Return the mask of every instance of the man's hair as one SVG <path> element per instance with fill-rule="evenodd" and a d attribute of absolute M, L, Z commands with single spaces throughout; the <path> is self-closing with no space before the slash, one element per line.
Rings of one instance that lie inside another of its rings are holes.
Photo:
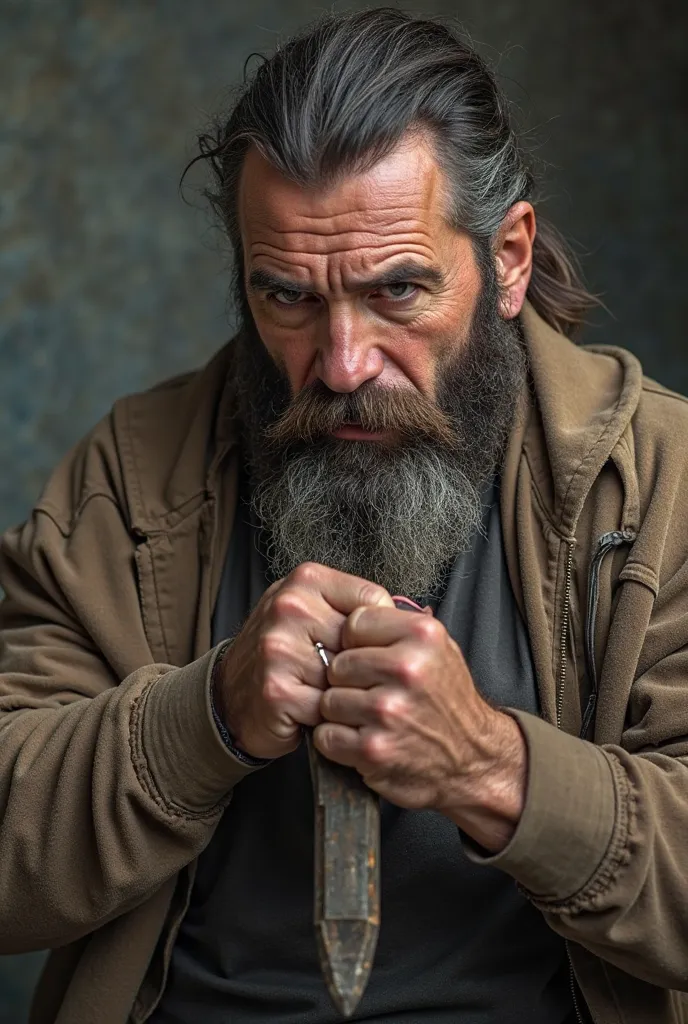
<path fill-rule="evenodd" d="M 484 270 L 501 221 L 515 202 L 534 199 L 534 179 L 513 126 L 508 101 L 482 58 L 457 30 L 437 21 L 421 19 L 388 7 L 343 15 L 329 14 L 288 41 L 246 78 L 234 108 L 198 137 L 200 153 L 189 165 L 205 159 L 212 170 L 212 185 L 203 192 L 225 225 L 234 251 L 239 291 L 243 262 L 237 212 L 239 179 L 246 152 L 252 145 L 286 177 L 304 186 L 329 185 L 347 174 L 365 172 L 392 150 L 409 131 L 428 133 L 450 186 L 448 219 L 453 227 L 469 232 Z M 528 297 L 539 314 L 558 331 L 571 335 L 597 300 L 583 287 L 573 254 L 557 230 L 539 216 Z"/>

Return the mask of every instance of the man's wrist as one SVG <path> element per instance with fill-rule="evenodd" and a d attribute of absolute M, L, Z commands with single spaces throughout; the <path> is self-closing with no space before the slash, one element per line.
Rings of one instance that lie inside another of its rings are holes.
<path fill-rule="evenodd" d="M 250 767 L 262 767 L 270 763 L 272 759 L 256 758 L 242 750 L 235 742 L 224 720 L 224 710 L 220 696 L 219 683 L 223 668 L 223 661 L 226 654 L 231 645 L 231 641 L 226 641 L 219 651 L 214 664 L 210 684 L 210 701 L 213 718 L 217 729 L 226 747 L 238 760 Z"/>
<path fill-rule="evenodd" d="M 507 845 L 514 833 L 523 811 L 527 782 L 528 755 L 525 739 L 517 721 L 508 714 L 491 709 L 489 726 L 484 735 L 486 739 L 483 762 L 473 777 L 462 779 L 455 802 L 443 809 L 443 813 L 476 843 L 491 853 L 497 853 Z"/>

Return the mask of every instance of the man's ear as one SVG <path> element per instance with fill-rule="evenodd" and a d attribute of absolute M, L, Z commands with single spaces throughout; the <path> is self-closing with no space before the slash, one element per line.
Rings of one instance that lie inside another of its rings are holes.
<path fill-rule="evenodd" d="M 500 315 L 505 319 L 515 318 L 520 312 L 524 303 L 532 271 L 533 244 L 536 232 L 536 221 L 534 209 L 530 203 L 520 200 L 509 209 L 499 229 L 494 256 L 495 260 L 500 298 Z"/>

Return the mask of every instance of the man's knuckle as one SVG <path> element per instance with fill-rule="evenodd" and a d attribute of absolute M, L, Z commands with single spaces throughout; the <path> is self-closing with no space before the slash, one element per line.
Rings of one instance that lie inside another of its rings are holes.
<path fill-rule="evenodd" d="M 289 579 L 296 584 L 303 586 L 311 586 L 319 581 L 321 573 L 320 568 L 316 562 L 304 562 L 297 566 L 290 574 Z"/>
<path fill-rule="evenodd" d="M 330 663 L 327 672 L 327 677 L 330 683 L 339 684 L 346 680 L 349 667 L 350 658 L 347 651 L 345 650 L 339 652 L 330 659 Z"/>
<path fill-rule="evenodd" d="M 336 691 L 330 689 L 323 691 L 320 700 L 320 710 L 327 718 L 334 712 L 336 703 Z"/>
<path fill-rule="evenodd" d="M 344 622 L 341 633 L 341 639 L 346 651 L 346 646 L 355 642 L 357 631 L 360 627 L 360 619 L 363 613 L 358 607 Z"/>
<path fill-rule="evenodd" d="M 273 600 L 272 609 L 273 615 L 276 620 L 291 619 L 297 618 L 300 619 L 307 617 L 308 611 L 304 595 L 293 587 L 284 587 L 280 592 L 276 594 Z"/>
<path fill-rule="evenodd" d="M 290 649 L 290 645 L 288 639 L 282 634 L 276 631 L 268 631 L 262 635 L 259 641 L 259 655 L 264 662 L 269 663 L 282 660 L 289 655 Z"/>
<path fill-rule="evenodd" d="M 316 726 L 321 721 L 322 717 L 319 706 L 317 705 L 308 705 L 304 708 L 301 720 L 303 724 L 310 726 Z"/>
<path fill-rule="evenodd" d="M 317 734 L 317 745 L 319 750 L 326 756 L 334 751 L 333 730 L 326 725 L 322 724 L 317 726 L 316 732 Z"/>
<path fill-rule="evenodd" d="M 360 595 L 360 603 L 363 605 L 377 605 L 385 602 L 385 599 L 391 600 L 390 596 L 386 590 L 378 584 L 371 583 L 367 583 L 361 588 Z"/>
<path fill-rule="evenodd" d="M 414 635 L 422 642 L 429 644 L 433 644 L 438 640 L 444 629 L 442 625 L 437 619 L 427 616 L 422 616 L 418 615 L 412 624 Z"/>
<path fill-rule="evenodd" d="M 268 705 L 275 706 L 281 704 L 286 699 L 286 688 L 284 680 L 277 676 L 269 676 L 264 682 L 262 691 L 264 700 Z"/>
<path fill-rule="evenodd" d="M 406 706 L 406 701 L 400 694 L 394 694 L 384 693 L 377 696 L 374 701 L 374 709 L 377 719 L 384 725 L 391 725 L 403 718 Z"/>
<path fill-rule="evenodd" d="M 424 677 L 425 658 L 421 655 L 415 657 L 411 656 L 407 656 L 400 663 L 397 670 L 397 677 L 402 684 L 409 689 L 413 689 L 422 685 Z"/>
<path fill-rule="evenodd" d="M 386 739 L 382 733 L 372 733 L 362 739 L 361 748 L 363 756 L 369 764 L 378 766 L 384 764 L 388 760 L 389 752 L 389 747 Z"/>

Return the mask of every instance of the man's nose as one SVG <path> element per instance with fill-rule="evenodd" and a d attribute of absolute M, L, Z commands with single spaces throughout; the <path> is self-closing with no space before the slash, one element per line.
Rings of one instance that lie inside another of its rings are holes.
<path fill-rule="evenodd" d="M 322 334 L 318 342 L 318 352 L 314 368 L 317 375 L 333 392 L 347 393 L 355 391 L 364 382 L 375 378 L 382 372 L 384 365 L 382 354 L 377 346 L 373 326 L 365 317 L 344 304 L 334 303 L 329 308 L 327 317 L 323 318 Z"/>

